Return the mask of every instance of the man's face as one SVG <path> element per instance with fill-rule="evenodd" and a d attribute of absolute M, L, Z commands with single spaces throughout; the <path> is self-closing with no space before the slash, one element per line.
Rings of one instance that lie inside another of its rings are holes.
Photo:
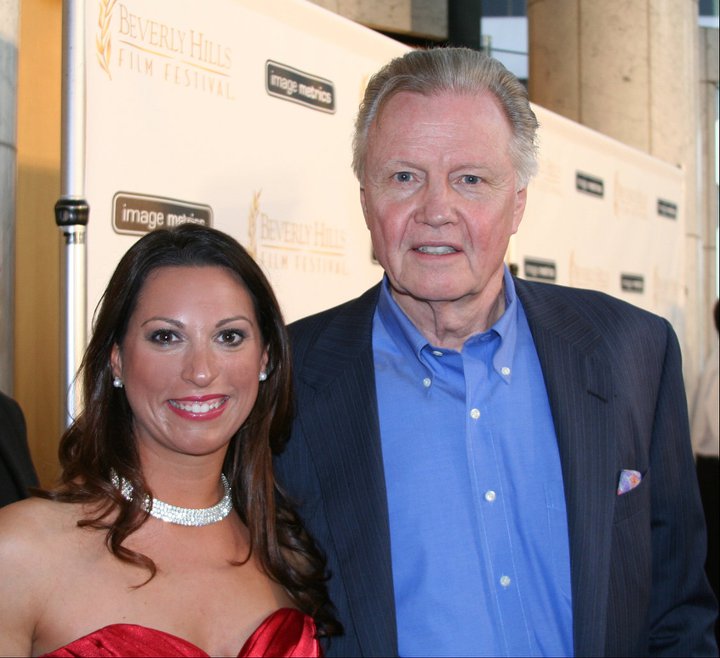
<path fill-rule="evenodd" d="M 361 183 L 361 200 L 376 256 L 387 274 L 395 297 L 406 311 L 416 302 L 472 302 L 492 292 L 496 296 L 501 288 L 503 260 L 510 236 L 517 231 L 525 207 L 526 191 L 516 189 L 517 178 L 509 153 L 511 129 L 498 101 L 489 91 L 471 95 L 445 92 L 427 96 L 412 92 L 400 92 L 390 99 L 370 129 L 364 179 Z"/>

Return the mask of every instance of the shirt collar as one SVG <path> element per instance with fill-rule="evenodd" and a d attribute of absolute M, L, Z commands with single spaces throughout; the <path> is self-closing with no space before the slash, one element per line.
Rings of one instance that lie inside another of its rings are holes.
<path fill-rule="evenodd" d="M 427 340 L 414 325 L 397 303 L 391 293 L 388 277 L 384 274 L 377 306 L 377 313 L 388 333 L 401 349 L 409 349 L 420 361 L 422 348 L 429 345 Z"/>
<path fill-rule="evenodd" d="M 502 315 L 488 331 L 472 335 L 465 343 L 462 350 L 471 350 L 480 340 L 487 340 L 489 333 L 499 337 L 499 344 L 493 356 L 493 368 L 502 379 L 508 383 L 511 381 L 512 366 L 517 342 L 518 324 L 518 301 L 513 279 L 508 269 L 505 265 L 503 277 L 505 300 L 505 309 Z M 408 349 L 422 362 L 421 352 L 424 348 L 435 349 L 419 331 L 396 302 L 391 293 L 388 279 L 386 274 L 383 278 L 377 309 L 378 315 L 389 334 L 396 342 L 401 349 Z"/>

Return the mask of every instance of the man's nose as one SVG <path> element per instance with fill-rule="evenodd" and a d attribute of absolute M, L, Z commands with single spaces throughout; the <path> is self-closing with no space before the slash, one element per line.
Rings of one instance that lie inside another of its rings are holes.
<path fill-rule="evenodd" d="M 453 192 L 449 185 L 446 181 L 439 180 L 429 182 L 424 192 L 422 213 L 420 217 L 422 221 L 430 225 L 437 226 L 453 221 L 454 216 L 452 200 L 452 196 Z"/>

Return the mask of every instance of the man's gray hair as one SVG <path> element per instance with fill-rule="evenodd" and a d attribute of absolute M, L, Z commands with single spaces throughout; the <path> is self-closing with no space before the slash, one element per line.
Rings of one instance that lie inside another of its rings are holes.
<path fill-rule="evenodd" d="M 510 144 L 510 155 L 518 177 L 517 189 L 524 189 L 537 170 L 536 151 L 536 134 L 538 122 L 530 106 L 526 90 L 522 83 L 498 61 L 481 52 L 467 48 L 453 48 L 440 47 L 423 50 L 414 50 L 394 59 L 373 75 L 368 84 L 356 119 L 353 143 L 353 171 L 362 184 L 368 145 L 368 136 L 371 126 L 391 97 L 400 92 L 406 91 L 429 95 L 447 91 L 465 94 L 474 94 L 487 90 L 498 99 L 511 126 L 513 137 Z"/>

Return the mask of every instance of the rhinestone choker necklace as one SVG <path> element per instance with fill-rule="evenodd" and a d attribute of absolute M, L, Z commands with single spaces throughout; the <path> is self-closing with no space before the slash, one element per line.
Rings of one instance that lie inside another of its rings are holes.
<path fill-rule="evenodd" d="M 186 526 L 204 526 L 218 522 L 227 517 L 232 509 L 231 488 L 225 475 L 221 473 L 221 480 L 224 490 L 224 494 L 221 500 L 213 507 L 196 509 L 176 506 L 166 503 L 156 498 L 145 497 L 143 504 L 143 509 L 155 518 L 165 522 Z M 133 485 L 123 478 L 119 477 L 115 471 L 111 469 L 111 481 L 114 487 L 118 488 L 125 499 L 131 502 L 133 494 Z"/>

